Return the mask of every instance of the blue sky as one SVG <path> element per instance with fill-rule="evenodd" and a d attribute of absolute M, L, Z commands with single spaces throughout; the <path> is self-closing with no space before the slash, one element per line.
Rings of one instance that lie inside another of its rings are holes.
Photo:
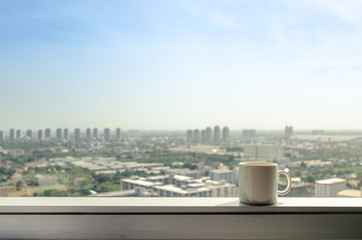
<path fill-rule="evenodd" d="M 145 1 L 64 1 L 0 0 L 0 104 L 1 110 L 0 129 L 16 128 L 27 129 L 66 127 L 120 127 L 124 129 L 174 129 L 203 128 L 207 126 L 226 125 L 233 129 L 251 128 L 264 129 L 281 129 L 288 123 L 296 129 L 362 129 L 362 1 L 356 1 Z"/>

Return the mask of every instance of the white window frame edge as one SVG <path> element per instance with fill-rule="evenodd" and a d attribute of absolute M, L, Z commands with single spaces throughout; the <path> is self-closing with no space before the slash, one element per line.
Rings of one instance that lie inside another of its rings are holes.
<path fill-rule="evenodd" d="M 237 198 L 90 198 L 2 198 L 0 202 L 0 238 L 7 239 L 11 238 L 22 239 L 120 239 L 362 239 L 362 198 L 279 198 L 278 204 L 273 206 L 250 206 L 239 203 Z"/>

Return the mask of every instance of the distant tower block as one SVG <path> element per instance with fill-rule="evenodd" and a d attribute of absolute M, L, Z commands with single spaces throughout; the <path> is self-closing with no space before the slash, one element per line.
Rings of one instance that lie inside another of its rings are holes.
<path fill-rule="evenodd" d="M 69 132 L 68 128 L 65 128 L 63 131 L 63 137 L 65 140 L 69 140 Z"/>
<path fill-rule="evenodd" d="M 121 140 L 121 130 L 122 129 L 118 128 L 116 130 L 116 138 L 118 141 Z"/>
<path fill-rule="evenodd" d="M 291 126 L 285 126 L 285 137 L 286 139 L 290 139 L 292 137 L 293 133 L 293 127 Z"/>
<path fill-rule="evenodd" d="M 15 138 L 15 130 L 14 129 L 10 129 L 10 135 L 9 133 L 10 140 L 14 140 Z"/>
<path fill-rule="evenodd" d="M 215 126 L 214 129 L 214 144 L 218 145 L 220 144 L 221 136 L 220 128 L 219 126 Z"/>
<path fill-rule="evenodd" d="M 33 136 L 32 131 L 33 130 L 27 130 L 26 134 L 27 138 L 32 139 L 32 134 Z"/>
<path fill-rule="evenodd" d="M 111 141 L 110 140 L 110 129 L 109 128 L 105 128 L 104 131 L 104 140 L 107 142 Z"/>
<path fill-rule="evenodd" d="M 316 129 L 312 131 L 312 134 L 315 135 L 323 135 L 324 134 L 324 130 L 320 130 Z"/>
<path fill-rule="evenodd" d="M 86 137 L 87 141 L 91 140 L 91 130 L 92 129 L 88 128 L 86 130 Z"/>
<path fill-rule="evenodd" d="M 75 140 L 76 142 L 80 142 L 81 138 L 81 135 L 80 130 L 81 129 L 77 128 L 74 130 Z"/>
<path fill-rule="evenodd" d="M 244 129 L 243 132 L 243 137 L 246 138 L 255 138 L 256 136 L 256 130 L 254 129 Z"/>
<path fill-rule="evenodd" d="M 16 139 L 20 139 L 22 137 L 21 132 L 21 130 L 17 130 L 16 133 Z"/>
<path fill-rule="evenodd" d="M 207 144 L 212 144 L 213 140 L 212 134 L 212 130 L 211 127 L 207 127 L 206 130 L 206 140 Z"/>
<path fill-rule="evenodd" d="M 98 130 L 99 129 L 95 128 L 93 130 L 93 137 L 94 139 L 98 139 Z"/>
<path fill-rule="evenodd" d="M 43 131 L 42 130 L 38 130 L 38 140 L 41 141 L 43 140 Z"/>
<path fill-rule="evenodd" d="M 206 136 L 206 130 L 201 130 L 201 143 L 206 144 L 207 143 Z"/>
<path fill-rule="evenodd" d="M 1 143 L 4 139 L 4 132 L 2 131 L 0 131 L 0 141 Z"/>
<path fill-rule="evenodd" d="M 48 127 L 46 130 L 45 128 L 45 138 L 49 139 L 51 136 L 51 131 Z"/>
<path fill-rule="evenodd" d="M 60 128 L 56 129 L 56 137 L 58 141 L 61 141 L 62 139 L 62 130 L 63 129 Z"/>
<path fill-rule="evenodd" d="M 199 143 L 200 141 L 200 131 L 197 129 L 195 129 L 194 132 L 194 141 L 195 143 Z"/>
<path fill-rule="evenodd" d="M 228 127 L 224 127 L 222 131 L 222 140 L 224 143 L 228 143 L 229 141 L 229 129 Z"/>
<path fill-rule="evenodd" d="M 192 142 L 193 136 L 192 137 L 193 133 L 192 130 L 187 130 L 186 137 L 187 142 Z"/>

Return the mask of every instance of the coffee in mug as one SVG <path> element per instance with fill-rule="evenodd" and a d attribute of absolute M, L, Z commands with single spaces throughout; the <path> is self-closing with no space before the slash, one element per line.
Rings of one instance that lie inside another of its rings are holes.
<path fill-rule="evenodd" d="M 283 195 L 287 194 L 290 190 L 291 186 L 291 177 L 288 172 L 282 170 L 278 170 L 278 166 L 276 163 L 266 162 L 244 162 L 239 164 L 239 192 L 240 202 L 248 204 L 257 205 L 268 205 L 277 203 L 278 199 L 278 195 Z M 279 174 L 284 174 L 287 178 L 288 183 L 286 189 L 282 191 L 278 191 L 278 186 Z"/>

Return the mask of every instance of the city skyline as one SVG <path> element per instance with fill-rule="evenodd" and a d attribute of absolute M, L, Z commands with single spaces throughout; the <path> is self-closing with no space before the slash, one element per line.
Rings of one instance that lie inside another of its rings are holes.
<path fill-rule="evenodd" d="M 159 130 L 181 130 L 205 126 L 225 125 L 232 129 L 262 129 L 279 130 L 290 124 L 296 129 L 328 129 L 357 130 L 362 129 L 362 96 L 359 91 L 362 87 L 360 79 L 362 68 L 362 45 L 360 34 L 362 27 L 362 3 L 357 1 L 223 1 L 109 1 L 105 4 L 98 1 L 0 1 L 0 15 L 3 21 L 0 25 L 0 74 L 1 84 L 0 105 L 1 113 L 0 128 L 4 130 L 11 129 L 55 129 L 64 126 L 73 129 L 82 126 L 97 126 L 101 129 L 120 126 L 124 129 Z"/>
<path fill-rule="evenodd" d="M 45 130 L 50 129 L 52 136 L 56 137 L 56 131 L 60 129 L 63 131 L 67 131 L 70 130 L 72 135 L 75 129 L 80 129 L 82 135 L 87 135 L 87 130 L 91 129 L 91 135 L 98 135 L 98 130 L 103 133 L 105 129 L 110 129 L 111 134 L 117 134 L 117 129 L 121 129 L 117 127 L 96 127 L 92 128 L 86 127 L 76 127 L 72 128 L 68 127 L 59 128 L 61 127 L 48 128 L 50 127 L 30 128 L 22 128 L 12 127 L 7 129 L 0 127 L 0 131 L 2 131 L 7 136 L 11 135 L 11 130 L 14 130 L 14 135 L 15 137 L 16 131 L 20 131 L 21 135 L 26 137 L 28 133 L 35 134 L 37 130 L 43 131 L 45 135 Z M 199 130 L 201 134 L 201 130 L 206 130 L 207 127 L 213 128 L 216 126 L 223 126 L 225 125 L 214 124 L 216 125 L 209 124 L 211 125 L 202 126 L 194 128 L 190 128 L 158 129 L 151 129 L 133 128 L 127 129 L 121 128 L 122 132 L 134 131 L 153 132 L 158 132 L 156 131 L 165 132 L 184 132 L 190 130 Z M 336 129 L 307 128 L 295 129 L 293 125 L 289 125 L 297 132 L 310 132 L 310 134 L 326 134 L 323 132 L 332 132 L 336 133 L 341 132 L 341 133 L 346 132 L 362 132 L 362 128 L 358 129 L 350 129 L 346 128 Z M 273 129 L 261 128 L 250 128 L 246 127 L 230 128 L 228 126 L 224 126 L 234 131 L 240 132 L 247 131 L 259 131 L 263 132 L 266 131 L 285 133 L 285 127 L 288 127 L 288 124 L 278 128 Z M 96 133 L 93 131 L 96 130 Z"/>

